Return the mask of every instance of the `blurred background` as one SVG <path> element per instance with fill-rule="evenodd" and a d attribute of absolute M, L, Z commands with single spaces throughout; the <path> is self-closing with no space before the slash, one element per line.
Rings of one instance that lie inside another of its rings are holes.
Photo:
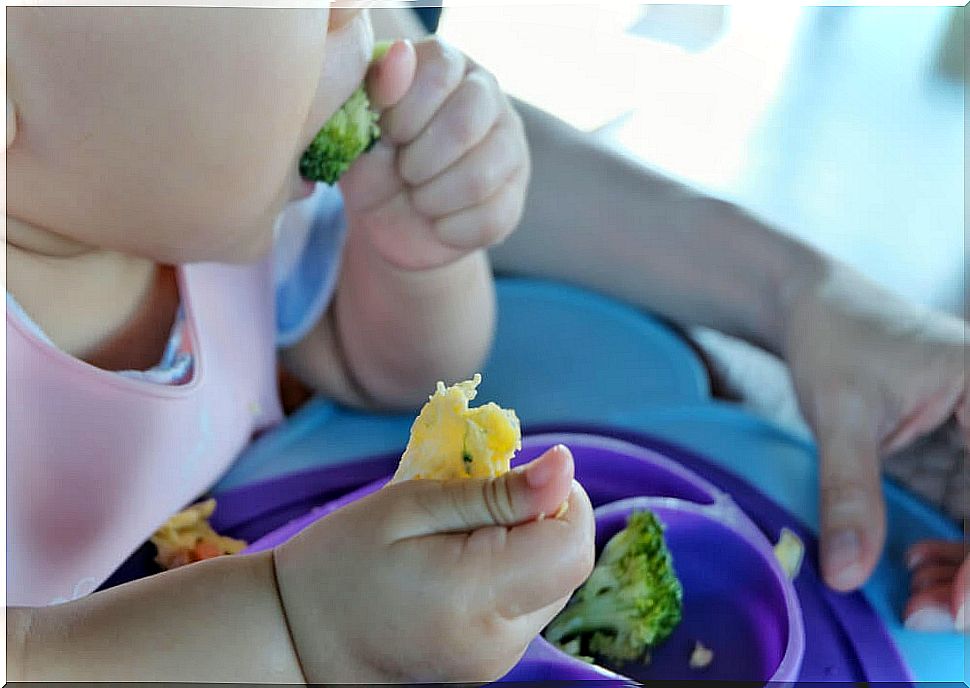
<path fill-rule="evenodd" d="M 651 166 L 748 207 L 914 300 L 963 314 L 967 302 L 964 188 L 964 7 L 793 7 L 783 3 L 753 6 L 643 5 L 632 3 L 467 5 L 459 2 L 444 7 L 437 32 L 494 72 L 509 92 L 591 132 Z"/>
<path fill-rule="evenodd" d="M 966 8 L 951 7 L 794 7 L 784 3 L 737 6 L 545 3 L 478 6 L 453 0 L 438 18 L 438 33 L 495 73 L 506 91 L 550 112 L 655 169 L 745 207 L 915 301 L 968 318 L 965 168 Z M 690 335 L 704 352 L 726 396 L 789 429 L 808 436 L 786 368 L 776 359 L 740 341 L 698 327 Z M 970 518 L 970 459 L 940 432 L 886 460 L 886 472 L 957 519 Z"/>

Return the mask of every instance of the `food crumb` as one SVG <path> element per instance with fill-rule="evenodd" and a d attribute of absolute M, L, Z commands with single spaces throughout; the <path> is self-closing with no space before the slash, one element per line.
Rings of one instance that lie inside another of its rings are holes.
<path fill-rule="evenodd" d="M 152 536 L 150 540 L 156 547 L 157 553 L 155 560 L 163 569 L 168 570 L 207 559 L 241 552 L 248 544 L 244 541 L 222 536 L 215 531 L 208 522 L 216 507 L 216 501 L 211 498 L 186 508 L 168 519 Z"/>
<path fill-rule="evenodd" d="M 689 663 L 690 669 L 705 669 L 710 665 L 713 659 L 713 651 L 705 646 L 699 641 L 695 641 L 695 645 L 690 657 Z"/>
<path fill-rule="evenodd" d="M 782 568 L 790 580 L 794 580 L 798 576 L 804 556 L 805 547 L 801 539 L 793 532 L 790 529 L 782 527 L 779 539 L 777 543 L 774 547 L 774 553 Z"/>
<path fill-rule="evenodd" d="M 561 519 L 568 512 L 569 504 L 568 500 L 564 500 L 556 512 L 553 517 L 557 519 Z"/>

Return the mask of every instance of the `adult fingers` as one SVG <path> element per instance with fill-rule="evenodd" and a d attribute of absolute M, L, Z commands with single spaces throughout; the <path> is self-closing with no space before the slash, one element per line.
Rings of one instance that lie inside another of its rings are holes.
<path fill-rule="evenodd" d="M 951 588 L 950 584 L 943 584 L 923 591 L 911 597 L 908 602 L 904 614 L 904 624 L 907 629 L 926 632 L 943 632 L 952 631 L 954 627 L 954 621 L 950 609 Z"/>
<path fill-rule="evenodd" d="M 942 584 L 949 584 L 953 583 L 956 577 L 959 567 L 953 564 L 935 564 L 931 563 L 922 565 L 913 571 L 910 578 L 910 593 L 915 594 Z"/>
<path fill-rule="evenodd" d="M 926 563 L 943 564 L 948 564 L 955 567 L 960 565 L 968 554 L 966 545 L 960 542 L 936 540 L 925 540 L 913 544 L 907 551 L 905 556 L 907 567 L 912 570 Z"/>
<path fill-rule="evenodd" d="M 960 567 L 954 580 L 952 592 L 951 609 L 954 615 L 955 627 L 958 632 L 968 632 L 968 621 L 967 617 L 968 609 L 968 603 L 970 603 L 970 558 L 968 558 Z"/>
<path fill-rule="evenodd" d="M 957 404 L 955 414 L 963 439 L 965 447 L 970 448 L 970 392 L 965 391 L 962 397 Z"/>
<path fill-rule="evenodd" d="M 819 439 L 821 467 L 820 503 L 821 519 L 821 555 L 823 576 L 830 587 L 840 591 L 851 591 L 863 585 L 877 564 L 885 540 L 885 510 L 880 479 L 877 439 L 859 402 L 841 400 L 837 423 L 827 423 L 820 428 Z"/>

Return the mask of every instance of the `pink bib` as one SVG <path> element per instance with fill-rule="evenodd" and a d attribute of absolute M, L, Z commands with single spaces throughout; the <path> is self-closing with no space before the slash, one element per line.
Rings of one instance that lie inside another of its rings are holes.
<path fill-rule="evenodd" d="M 178 269 L 180 296 L 185 315 L 185 336 L 190 338 L 195 362 L 191 379 L 184 385 L 167 386 L 126 377 L 88 365 L 45 343 L 8 312 L 7 317 L 7 604 L 38 606 L 74 599 L 93 592 L 164 520 L 201 494 L 218 479 L 255 433 L 282 420 L 277 391 L 273 283 L 268 260 L 250 266 L 192 265 Z"/>

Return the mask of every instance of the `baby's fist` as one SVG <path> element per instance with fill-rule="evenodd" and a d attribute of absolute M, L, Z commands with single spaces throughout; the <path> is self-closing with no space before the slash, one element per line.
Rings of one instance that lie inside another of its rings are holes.
<path fill-rule="evenodd" d="M 427 269 L 447 264 L 474 250 L 498 244 L 514 230 L 522 216 L 530 172 L 529 152 L 521 119 L 499 87 L 495 77 L 434 36 L 414 45 L 417 62 L 413 82 L 403 97 L 382 114 L 382 140 L 348 172 L 341 183 L 352 228 L 363 233 L 380 254 L 397 267 L 412 270 Z M 380 62 L 373 69 L 383 69 Z"/>
<path fill-rule="evenodd" d="M 393 484 L 332 514 L 281 547 L 275 553 L 281 599 L 306 678 L 311 682 L 483 682 L 501 677 L 519 660 L 529 643 L 558 612 L 591 571 L 594 555 L 593 515 L 589 500 L 573 478 L 572 456 L 565 447 L 555 447 L 526 467 L 492 480 L 414 480 Z M 554 514 L 567 499 L 568 507 L 560 517 L 537 520 L 540 514 Z"/>

